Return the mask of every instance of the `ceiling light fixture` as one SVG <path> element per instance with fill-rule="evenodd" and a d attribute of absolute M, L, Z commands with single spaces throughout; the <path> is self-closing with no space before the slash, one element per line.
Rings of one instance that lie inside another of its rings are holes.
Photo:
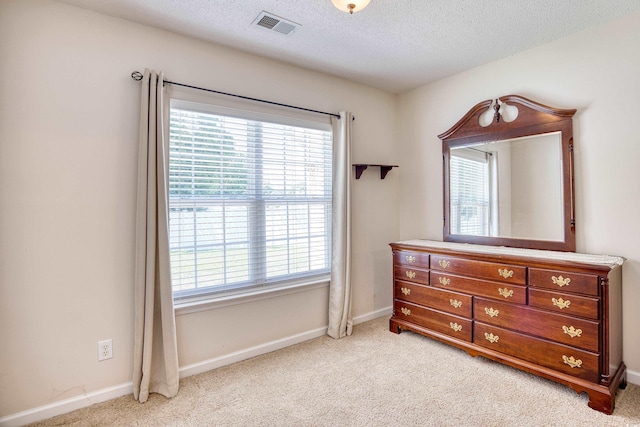
<path fill-rule="evenodd" d="M 331 0 L 335 7 L 342 11 L 352 14 L 365 8 L 369 4 L 370 0 Z"/>

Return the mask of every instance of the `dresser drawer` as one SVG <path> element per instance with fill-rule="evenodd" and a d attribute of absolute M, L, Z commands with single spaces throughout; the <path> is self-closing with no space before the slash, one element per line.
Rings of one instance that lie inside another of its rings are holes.
<path fill-rule="evenodd" d="M 599 280 L 597 275 L 590 275 L 552 270 L 538 269 L 531 268 L 529 271 L 529 282 L 530 286 L 556 290 L 564 292 L 578 293 L 599 296 Z"/>
<path fill-rule="evenodd" d="M 569 317 L 523 306 L 476 298 L 474 302 L 474 319 L 483 322 L 562 343 L 590 351 L 599 352 L 599 323 L 583 319 Z"/>
<path fill-rule="evenodd" d="M 533 307 L 537 307 L 562 313 L 567 315 L 578 316 L 596 320 L 599 319 L 599 300 L 595 298 L 591 298 L 587 297 L 550 291 L 539 289 L 529 288 L 529 305 Z"/>
<path fill-rule="evenodd" d="M 420 326 L 463 340 L 470 342 L 472 335 L 472 321 L 464 318 L 452 315 L 420 306 L 402 301 L 396 300 L 394 303 L 394 316 L 399 319 L 408 321 Z"/>
<path fill-rule="evenodd" d="M 457 291 L 479 296 L 504 300 L 518 304 L 526 304 L 526 287 L 504 283 L 474 279 L 431 271 L 430 274 L 430 284 L 434 286 L 450 290 Z"/>
<path fill-rule="evenodd" d="M 425 286 L 403 281 L 395 281 L 394 299 L 406 301 L 469 318 L 471 318 L 472 308 L 472 297 L 468 295 L 452 292 L 428 286 Z"/>
<path fill-rule="evenodd" d="M 429 284 L 429 271 L 406 266 L 402 265 L 394 265 L 394 280 L 400 280 L 409 281 L 422 284 Z"/>
<path fill-rule="evenodd" d="M 512 265 L 471 260 L 470 260 L 441 255 L 431 255 L 430 268 L 436 270 L 448 273 L 470 276 L 482 279 L 486 279 L 522 285 L 526 284 L 526 268 Z"/>
<path fill-rule="evenodd" d="M 597 382 L 599 378 L 599 355 L 560 344 L 529 336 L 482 323 L 476 321 L 474 325 L 474 343 L 480 346 L 500 352 L 580 378 L 593 382 Z"/>
<path fill-rule="evenodd" d="M 393 252 L 393 257 L 394 265 L 404 265 L 419 268 L 429 269 L 429 254 L 415 251 L 397 250 Z"/>

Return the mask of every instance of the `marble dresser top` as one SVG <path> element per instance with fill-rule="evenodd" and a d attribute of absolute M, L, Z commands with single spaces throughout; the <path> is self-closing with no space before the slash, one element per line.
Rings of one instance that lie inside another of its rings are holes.
<path fill-rule="evenodd" d="M 502 246 L 494 246 L 426 240 L 415 239 L 405 241 L 395 242 L 396 244 L 428 247 L 445 249 L 458 250 L 483 254 L 492 254 L 531 257 L 533 258 L 568 261 L 596 265 L 604 265 L 613 268 L 622 265 L 625 259 L 618 256 L 602 255 L 555 251 L 506 247 Z"/>

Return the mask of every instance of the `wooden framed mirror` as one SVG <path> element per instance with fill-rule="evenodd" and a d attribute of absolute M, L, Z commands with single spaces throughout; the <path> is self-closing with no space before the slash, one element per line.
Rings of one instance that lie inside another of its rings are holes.
<path fill-rule="evenodd" d="M 572 118 L 576 110 L 551 108 L 517 95 L 510 95 L 478 103 L 450 129 L 439 136 L 443 143 L 444 241 L 552 250 L 575 251 L 575 238 Z"/>

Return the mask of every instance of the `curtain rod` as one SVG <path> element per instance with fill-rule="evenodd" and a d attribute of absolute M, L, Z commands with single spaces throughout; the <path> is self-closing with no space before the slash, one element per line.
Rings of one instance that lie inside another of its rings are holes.
<path fill-rule="evenodd" d="M 167 80 L 163 82 L 174 85 L 218 94 L 259 102 L 275 105 L 283 107 L 301 110 L 314 113 L 322 114 L 335 117 L 339 119 L 342 117 L 338 114 L 325 112 L 281 103 L 244 96 L 210 89 L 194 86 Z M 134 80 L 139 81 L 143 78 L 143 74 L 137 71 L 131 72 L 131 78 Z"/>
<path fill-rule="evenodd" d="M 493 152 L 489 152 L 481 150 L 471 147 L 463 147 L 468 149 L 482 153 L 486 155 L 488 155 L 492 156 L 493 154 Z"/>

